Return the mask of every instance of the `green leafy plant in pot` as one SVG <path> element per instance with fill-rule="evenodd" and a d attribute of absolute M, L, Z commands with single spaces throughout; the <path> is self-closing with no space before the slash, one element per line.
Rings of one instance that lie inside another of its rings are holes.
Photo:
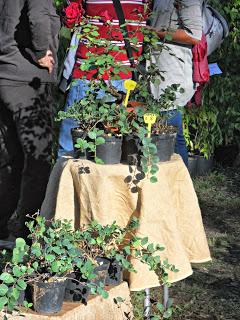
<path fill-rule="evenodd" d="M 93 70 L 93 77 L 87 82 L 85 90 L 85 97 L 77 102 L 65 112 L 61 111 L 58 115 L 58 120 L 69 118 L 76 120 L 79 125 L 78 132 L 80 132 L 79 138 L 74 141 L 74 147 L 80 150 L 80 155 L 87 153 L 87 157 L 100 164 L 106 163 L 112 164 L 120 162 L 121 155 L 122 131 L 125 131 L 124 127 L 125 113 L 125 109 L 121 107 L 118 101 L 122 99 L 122 94 L 117 91 L 112 84 L 112 79 L 119 79 L 119 72 L 122 71 L 121 63 L 116 61 L 110 52 L 121 53 L 121 49 L 110 41 L 104 38 L 99 38 L 98 27 L 87 23 L 89 22 L 84 19 L 81 23 L 82 29 L 79 37 L 88 41 L 89 51 L 87 54 L 88 58 L 81 64 L 80 68 L 83 72 L 87 70 Z M 92 52 L 91 47 L 96 47 L 103 52 L 100 54 Z M 109 80 L 104 81 L 104 75 L 107 75 Z M 125 72 L 128 72 L 129 68 L 127 66 Z"/>
<path fill-rule="evenodd" d="M 66 276 L 72 271 L 74 263 L 80 262 L 80 253 L 78 248 L 74 245 L 71 226 L 69 222 L 64 222 L 58 221 L 49 223 L 48 227 L 44 217 L 37 216 L 35 220 L 28 222 L 27 226 L 30 232 L 29 237 L 32 243 L 29 247 L 24 239 L 18 238 L 16 241 L 16 246 L 13 251 L 12 261 L 6 265 L 6 272 L 1 274 L 0 279 L 3 281 L 2 286 L 5 291 L 5 295 L 1 297 L 3 301 L 1 308 L 5 307 L 11 312 L 18 301 L 20 290 L 25 290 L 28 285 L 31 290 L 33 305 L 35 311 L 48 314 L 55 313 L 61 310 L 64 296 L 66 280 Z M 32 306 L 24 301 L 24 306 Z"/>
<path fill-rule="evenodd" d="M 99 258 L 103 258 L 103 260 L 107 260 L 108 269 L 109 273 L 105 283 L 109 285 L 116 285 L 120 283 L 122 279 L 121 269 L 126 270 L 129 272 L 136 272 L 130 259 L 137 259 L 149 266 L 150 270 L 154 270 L 158 275 L 161 284 L 167 282 L 167 269 L 177 272 L 177 269 L 166 261 L 162 262 L 159 253 L 164 250 L 164 247 L 158 244 L 149 243 L 148 237 L 140 237 L 136 235 L 136 231 L 139 225 L 138 219 L 133 218 L 126 227 L 121 227 L 114 222 L 111 224 L 103 226 L 96 221 L 92 221 L 89 225 L 84 226 L 82 230 L 76 231 L 76 236 L 79 242 L 80 249 L 88 259 L 99 262 Z"/>
<path fill-rule="evenodd" d="M 212 166 L 213 160 L 213 156 L 215 148 L 222 143 L 222 132 L 217 120 L 218 114 L 218 109 L 213 106 L 204 105 L 200 107 L 195 107 L 189 108 L 184 111 L 183 120 L 183 124 L 184 136 L 186 140 L 190 155 L 196 162 L 196 175 L 201 175 L 205 174 L 210 171 Z"/>

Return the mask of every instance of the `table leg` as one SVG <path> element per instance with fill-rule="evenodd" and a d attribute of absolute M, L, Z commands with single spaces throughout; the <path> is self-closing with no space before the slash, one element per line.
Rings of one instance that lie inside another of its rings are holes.
<path fill-rule="evenodd" d="M 163 295 L 163 304 L 165 308 L 166 308 L 169 297 L 169 290 L 168 286 L 164 285 L 163 288 L 163 292 L 164 290 Z"/>
<path fill-rule="evenodd" d="M 150 289 L 148 288 L 145 289 L 144 305 L 144 320 L 149 320 L 151 315 L 151 309 L 150 294 Z"/>

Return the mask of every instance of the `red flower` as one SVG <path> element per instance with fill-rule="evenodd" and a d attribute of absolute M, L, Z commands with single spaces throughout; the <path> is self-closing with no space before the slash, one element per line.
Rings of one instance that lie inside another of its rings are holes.
<path fill-rule="evenodd" d="M 100 12 L 99 17 L 100 15 L 100 20 L 104 23 L 105 23 L 109 22 L 113 20 L 113 17 L 109 14 L 108 10 L 107 10 Z"/>
<path fill-rule="evenodd" d="M 63 11 L 63 22 L 66 27 L 71 28 L 80 23 L 84 11 L 80 3 L 75 2 L 71 2 Z"/>

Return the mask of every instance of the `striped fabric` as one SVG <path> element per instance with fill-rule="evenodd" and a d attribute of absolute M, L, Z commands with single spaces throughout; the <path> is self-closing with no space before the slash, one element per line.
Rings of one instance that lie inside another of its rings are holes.
<path fill-rule="evenodd" d="M 82 4 L 85 9 L 85 15 L 90 18 L 88 22 L 98 27 L 98 31 L 100 35 L 99 38 L 107 39 L 113 44 L 117 46 L 121 49 L 125 48 L 125 44 L 119 27 L 119 23 L 113 4 L 112 0 L 82 0 Z M 137 63 L 137 58 L 141 55 L 142 51 L 143 35 L 139 29 L 146 26 L 146 22 L 149 5 L 145 0 L 121 0 L 129 34 L 129 37 L 137 37 L 138 43 L 134 45 L 133 55 Z M 89 80 L 93 77 L 97 70 L 85 71 L 81 71 L 80 68 L 81 63 L 87 58 L 87 54 L 89 51 L 96 54 L 104 54 L 104 48 L 98 47 L 99 48 L 92 47 L 88 48 L 86 39 L 81 39 L 78 48 L 76 56 L 77 57 L 73 73 L 73 78 L 78 79 L 85 77 Z M 116 62 L 120 63 L 123 66 L 131 66 L 127 56 L 126 49 L 124 52 L 112 51 L 106 53 L 113 56 Z M 122 71 L 119 74 L 120 78 L 123 79 L 131 78 L 131 72 Z M 105 80 L 109 79 L 108 71 L 104 73 L 103 78 Z M 111 23 L 109 24 L 105 23 L 106 17 L 111 17 Z M 97 19 L 98 16 L 102 18 Z"/>

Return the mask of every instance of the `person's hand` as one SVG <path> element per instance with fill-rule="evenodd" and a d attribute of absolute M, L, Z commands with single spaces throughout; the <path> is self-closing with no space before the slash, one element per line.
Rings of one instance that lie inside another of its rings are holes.
<path fill-rule="evenodd" d="M 43 67 L 47 68 L 50 75 L 52 73 L 55 62 L 53 58 L 52 52 L 51 50 L 47 50 L 47 52 L 45 56 L 37 61 L 38 64 Z"/>

